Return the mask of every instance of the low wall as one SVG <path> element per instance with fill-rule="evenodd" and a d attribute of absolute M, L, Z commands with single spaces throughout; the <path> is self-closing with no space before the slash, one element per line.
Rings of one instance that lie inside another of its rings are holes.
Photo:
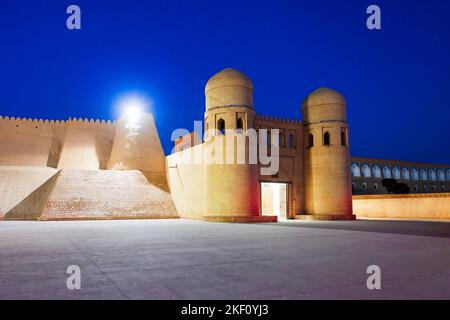
<path fill-rule="evenodd" d="M 391 195 L 363 195 L 353 196 L 353 212 L 359 219 L 394 219 L 417 220 L 450 220 L 450 193 L 432 193 L 428 194 Z"/>
<path fill-rule="evenodd" d="M 32 193 L 35 191 L 59 171 L 55 169 L 44 167 L 20 166 L 4 166 L 0 165 L 0 221 L 4 218 L 5 214 L 18 205 Z"/>
<path fill-rule="evenodd" d="M 194 219 L 201 219 L 206 211 L 206 174 L 205 166 L 201 164 L 189 164 L 196 155 L 200 157 L 203 152 L 203 145 L 198 145 L 193 147 L 170 155 L 166 157 L 166 165 L 167 177 L 171 194 L 175 204 L 178 213 L 181 218 Z"/>

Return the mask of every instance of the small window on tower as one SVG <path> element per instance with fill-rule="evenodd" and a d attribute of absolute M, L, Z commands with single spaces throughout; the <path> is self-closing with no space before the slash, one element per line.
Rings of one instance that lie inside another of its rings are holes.
<path fill-rule="evenodd" d="M 324 137 L 323 144 L 326 146 L 330 146 L 330 135 L 328 131 L 324 133 Z"/>
<path fill-rule="evenodd" d="M 217 128 L 218 130 L 221 134 L 225 134 L 225 121 L 223 119 L 219 119 L 217 123 Z"/>
<path fill-rule="evenodd" d="M 345 131 L 342 131 L 341 134 L 341 144 L 342 146 L 346 146 L 347 144 L 346 134 Z"/>
<path fill-rule="evenodd" d="M 308 142 L 307 144 L 308 148 L 312 148 L 314 145 L 314 138 L 313 134 L 308 134 Z"/>
<path fill-rule="evenodd" d="M 236 129 L 239 130 L 239 129 L 243 130 L 243 122 L 242 118 L 238 118 L 236 122 Z"/>
<path fill-rule="evenodd" d="M 289 148 L 293 148 L 295 147 L 294 142 L 294 136 L 291 134 L 290 133 L 288 140 L 288 142 Z"/>

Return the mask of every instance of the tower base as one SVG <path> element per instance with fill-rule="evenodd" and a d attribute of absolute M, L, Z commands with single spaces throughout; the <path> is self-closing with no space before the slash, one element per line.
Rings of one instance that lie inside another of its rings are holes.
<path fill-rule="evenodd" d="M 341 221 L 352 220 L 356 220 L 356 216 L 354 215 L 296 215 L 295 214 L 294 219 L 298 220 L 311 221 Z"/>
<path fill-rule="evenodd" d="M 202 220 L 210 222 L 218 222 L 239 223 L 256 223 L 273 222 L 277 222 L 277 216 L 228 216 L 216 215 L 214 216 L 204 216 L 203 215 Z"/>

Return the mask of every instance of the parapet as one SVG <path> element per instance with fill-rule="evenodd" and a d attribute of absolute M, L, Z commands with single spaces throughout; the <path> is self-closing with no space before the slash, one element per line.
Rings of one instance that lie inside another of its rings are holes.
<path fill-rule="evenodd" d="M 6 116 L 4 117 L 0 115 L 0 121 L 6 122 L 13 123 L 17 125 L 35 125 L 39 124 L 52 125 L 56 124 L 56 125 L 60 124 L 64 124 L 67 122 L 63 120 L 59 120 L 37 119 L 28 118 L 22 117 L 24 118 L 16 117 L 10 117 Z"/>
<path fill-rule="evenodd" d="M 68 124 L 73 127 L 85 128 L 102 127 L 102 128 L 109 127 L 113 128 L 114 127 L 116 123 L 115 121 L 107 120 L 108 121 L 97 119 L 95 120 L 91 118 L 92 119 L 84 118 L 70 118 L 67 121 Z"/>
<path fill-rule="evenodd" d="M 282 123 L 296 125 L 301 125 L 303 121 L 295 119 L 291 119 L 276 117 L 264 115 L 256 115 L 256 120 L 265 121 L 269 121 Z"/>
<path fill-rule="evenodd" d="M 67 120 L 40 119 L 32 118 L 18 117 L 10 116 L 12 117 L 6 116 L 0 116 L 0 121 L 12 123 L 13 121 L 17 125 L 35 125 L 39 124 L 52 125 L 67 125 L 67 124 L 83 126 L 108 126 L 112 127 L 115 126 L 116 121 L 95 119 L 81 118 L 70 118 Z"/>

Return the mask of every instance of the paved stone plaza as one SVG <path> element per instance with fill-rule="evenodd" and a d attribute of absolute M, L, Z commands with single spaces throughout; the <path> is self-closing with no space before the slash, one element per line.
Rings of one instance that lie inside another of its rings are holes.
<path fill-rule="evenodd" d="M 0 222 L 0 299 L 411 299 L 450 299 L 450 223 L 435 222 L 363 221 L 337 222 L 311 222 L 289 221 L 273 224 L 229 224 L 182 220 L 125 220 L 119 221 L 33 222 Z M 366 267 L 373 264 L 381 266 L 382 289 L 369 291 L 366 286 Z M 67 290 L 65 269 L 70 265 L 78 265 L 81 269 L 81 290 Z"/>

